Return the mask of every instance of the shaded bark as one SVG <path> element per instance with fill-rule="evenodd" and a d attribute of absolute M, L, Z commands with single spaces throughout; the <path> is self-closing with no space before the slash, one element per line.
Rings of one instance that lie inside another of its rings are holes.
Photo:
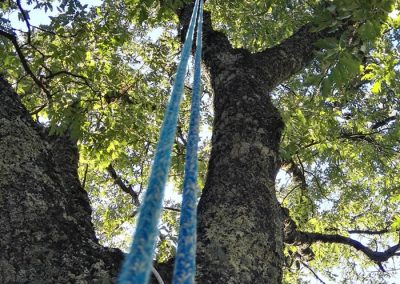
<path fill-rule="evenodd" d="M 122 258 L 121 251 L 100 246 L 96 238 L 91 221 L 91 209 L 86 192 L 82 189 L 78 179 L 77 170 L 78 155 L 76 145 L 66 137 L 52 137 L 47 134 L 46 130 L 32 120 L 16 95 L 4 80 L 0 78 L 0 234 L 0 283 L 108 283 L 114 281 Z"/>

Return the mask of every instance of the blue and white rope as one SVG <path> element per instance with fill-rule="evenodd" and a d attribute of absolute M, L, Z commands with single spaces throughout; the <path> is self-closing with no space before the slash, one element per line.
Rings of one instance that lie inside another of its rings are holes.
<path fill-rule="evenodd" d="M 140 210 L 137 224 L 133 240 L 130 251 L 125 260 L 117 283 L 124 284 L 128 283 L 137 284 L 143 284 L 148 283 L 152 266 L 153 255 L 158 234 L 158 226 L 161 212 L 165 186 L 167 180 L 172 149 L 173 144 L 176 133 L 176 128 L 180 103 L 184 87 L 184 81 L 192 46 L 194 29 L 199 7 L 199 0 L 196 0 L 182 52 L 181 59 L 177 70 L 175 82 L 167 108 L 162 126 L 150 176 L 147 190 Z"/>
<path fill-rule="evenodd" d="M 184 186 L 182 199 L 180 227 L 173 279 L 173 284 L 194 284 L 196 265 L 197 215 L 197 183 L 198 169 L 197 156 L 199 137 L 200 106 L 201 98 L 201 64 L 202 42 L 202 29 L 203 1 L 200 0 L 200 5 L 197 26 L 197 32 L 196 47 L 194 67 L 194 75 L 192 91 L 192 97 L 191 112 L 188 137 L 186 150 L 185 167 Z"/>

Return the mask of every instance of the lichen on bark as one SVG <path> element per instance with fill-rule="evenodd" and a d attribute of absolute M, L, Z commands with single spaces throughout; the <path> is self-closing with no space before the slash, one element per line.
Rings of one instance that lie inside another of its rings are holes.
<path fill-rule="evenodd" d="M 49 136 L 46 129 L 33 121 L 17 96 L 6 82 L 0 78 L 0 143 L 0 283 L 110 283 L 115 279 L 122 256 L 121 251 L 102 247 L 97 241 L 91 221 L 91 209 L 87 195 L 79 183 L 77 172 L 78 153 L 75 143 L 66 136 L 62 137 Z"/>

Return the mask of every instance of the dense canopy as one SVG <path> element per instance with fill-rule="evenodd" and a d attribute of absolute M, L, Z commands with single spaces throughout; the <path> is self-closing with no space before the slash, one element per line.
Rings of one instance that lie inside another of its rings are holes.
<path fill-rule="evenodd" d="M 301 26 L 311 33 L 322 35 L 313 43 L 315 50 L 307 66 L 299 66 L 294 75 L 270 80 L 272 88 L 271 99 L 279 111 L 285 125 L 279 149 L 280 169 L 277 179 L 276 196 L 282 207 L 286 207 L 299 232 L 314 233 L 315 241 L 304 242 L 285 240 L 284 283 L 307 283 L 313 279 L 322 283 L 391 283 L 399 269 L 400 197 L 400 2 L 396 0 L 275 0 L 229 0 L 208 0 L 205 8 L 211 15 L 214 29 L 226 35 L 233 47 L 254 54 L 273 48 L 297 32 Z M 181 9 L 191 1 L 173 0 L 61 1 L 41 0 L 15 1 L 0 1 L 0 74 L 10 82 L 35 120 L 48 126 L 53 135 L 68 133 L 78 142 L 80 157 L 79 173 L 82 185 L 90 196 L 97 235 L 103 244 L 127 249 L 130 241 L 131 232 L 146 184 L 152 157 L 177 64 L 183 35 Z M 186 96 L 183 103 L 173 155 L 167 198 L 161 224 L 156 260 L 163 263 L 173 257 L 176 244 L 179 206 L 189 111 L 190 96 Z M 199 189 L 204 188 L 211 146 L 211 131 L 214 115 L 213 103 L 214 89 L 209 75 L 204 75 L 203 84 Z M 390 247 L 394 248 L 380 258 L 374 256 L 375 251 L 383 252 Z M 190 94 L 191 71 L 188 71 L 186 94 Z M 50 19 L 37 20 L 40 12 L 48 13 Z"/>

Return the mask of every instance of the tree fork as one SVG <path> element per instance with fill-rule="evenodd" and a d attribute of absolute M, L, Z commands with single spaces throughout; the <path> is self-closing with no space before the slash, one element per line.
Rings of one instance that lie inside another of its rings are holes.
<path fill-rule="evenodd" d="M 213 30 L 210 13 L 205 12 L 204 17 L 204 39 L 203 58 L 211 79 L 211 84 L 214 91 L 214 119 L 211 154 L 206 182 L 199 204 L 198 213 L 198 251 L 197 255 L 198 269 L 197 282 L 202 283 L 280 283 L 282 278 L 284 233 L 283 224 L 284 216 L 275 195 L 275 177 L 280 167 L 279 150 L 281 135 L 284 126 L 281 116 L 271 101 L 270 92 L 278 85 L 303 68 L 313 59 L 316 48 L 314 44 L 317 40 L 330 34 L 326 31 L 315 33 L 310 31 L 311 25 L 305 25 L 283 42 L 262 52 L 252 54 L 245 49 L 233 48 L 223 33 Z M 188 5 L 180 11 L 179 16 L 184 35 L 192 5 Z"/>
<path fill-rule="evenodd" d="M 78 179 L 77 170 L 78 155 L 76 145 L 67 137 L 55 137 L 49 136 L 46 129 L 35 123 L 21 103 L 18 97 L 4 80 L 0 77 L 0 95 L 2 103 L 0 107 L 0 156 L 2 157 L 0 165 L 1 176 L 0 183 L 0 283 L 61 283 L 102 281 L 111 282 L 116 276 L 122 256 L 121 250 L 104 248 L 98 244 L 91 221 L 91 210 L 86 192 L 82 189 Z"/>

